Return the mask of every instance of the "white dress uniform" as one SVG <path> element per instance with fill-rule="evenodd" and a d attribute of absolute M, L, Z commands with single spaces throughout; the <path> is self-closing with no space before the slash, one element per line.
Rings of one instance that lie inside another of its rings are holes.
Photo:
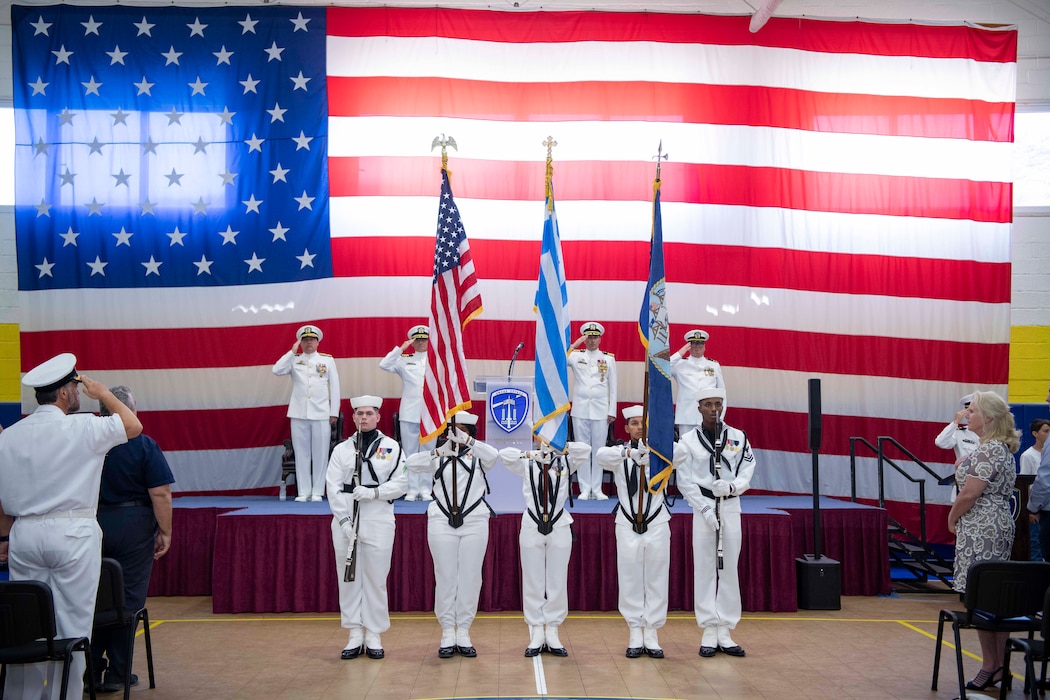
<path fill-rule="evenodd" d="M 716 361 L 703 356 L 698 358 L 690 355 L 684 358 L 679 353 L 673 353 L 670 358 L 672 376 L 678 385 L 678 389 L 675 416 L 675 423 L 681 435 L 695 428 L 702 422 L 698 407 L 698 397 L 700 390 L 710 388 L 725 388 L 720 364 Z M 724 403 L 723 416 L 726 412 Z"/>
<path fill-rule="evenodd" d="M 684 434 L 676 445 L 673 461 L 678 475 L 678 488 L 693 509 L 694 605 L 697 624 L 704 632 L 703 647 L 735 647 L 728 633 L 739 623 L 742 609 L 739 586 L 738 563 L 742 540 L 740 495 L 749 488 L 755 465 L 755 458 L 744 431 L 720 423 L 720 431 L 714 444 L 699 428 Z M 724 549 L 723 568 L 719 571 L 717 557 L 718 532 L 715 523 L 720 523 Z M 730 495 L 716 498 L 712 490 L 717 480 L 728 482 Z M 715 454 L 720 453 L 720 459 L 716 465 Z"/>
<path fill-rule="evenodd" d="M 571 487 L 571 474 L 590 461 L 591 447 L 581 442 L 568 442 L 565 456 L 541 452 L 523 453 L 516 448 L 506 448 L 500 451 L 500 458 L 509 471 L 521 477 L 525 509 L 522 515 L 519 537 L 524 620 L 530 628 L 530 640 L 525 656 L 535 656 L 545 645 L 557 655 L 564 649 L 557 634 L 557 628 L 563 624 L 568 612 L 567 573 L 572 548 L 571 515 L 564 507 Z"/>
<path fill-rule="evenodd" d="M 602 472 L 595 462 L 597 451 L 606 445 L 610 418 L 616 416 L 617 396 L 617 377 L 615 359 L 613 355 L 600 351 L 576 350 L 569 354 L 568 363 L 575 380 L 570 414 L 572 418 L 575 440 L 590 445 L 592 450 L 591 463 L 581 467 L 578 474 L 581 499 L 593 498 L 601 492 Z"/>
<path fill-rule="evenodd" d="M 347 561 L 348 539 L 339 522 L 353 517 L 355 502 L 343 486 L 354 483 L 357 452 L 357 433 L 338 445 L 333 451 L 327 470 L 327 486 L 328 500 L 333 517 L 332 526 L 342 626 L 350 630 L 348 648 L 359 647 L 363 641 L 372 649 L 381 649 L 379 636 L 390 627 L 387 588 L 395 526 L 392 501 L 404 495 L 407 488 L 405 461 L 401 446 L 396 441 L 377 430 L 374 435 L 364 436 L 360 480 L 355 488 L 377 488 L 376 499 L 357 502 L 357 566 L 355 582 L 344 582 L 344 572 Z M 365 630 L 369 637 L 362 638 Z"/>
<path fill-rule="evenodd" d="M 423 389 L 427 360 L 427 353 L 402 354 L 399 346 L 395 347 L 381 360 L 379 365 L 382 370 L 397 374 L 402 382 L 402 392 L 398 414 L 401 440 L 406 457 L 420 452 L 420 425 L 423 401 Z M 429 499 L 430 484 L 425 473 L 409 472 L 409 497 L 424 497 Z"/>
<path fill-rule="evenodd" d="M 331 440 L 330 417 L 339 417 L 340 384 L 335 360 L 331 355 L 319 352 L 294 354 L 289 350 L 274 364 L 272 371 L 277 376 L 291 375 L 293 388 L 287 415 L 291 420 L 292 441 L 296 464 L 296 485 L 298 496 L 320 501 L 324 493 L 325 473 Z"/>
<path fill-rule="evenodd" d="M 490 508 L 484 500 L 488 485 L 485 473 L 497 464 L 499 452 L 482 441 L 474 441 L 469 449 L 464 445 L 459 457 L 434 457 L 428 452 L 417 453 L 408 459 L 408 470 L 427 475 L 433 484 L 434 501 L 428 506 L 428 542 L 435 568 L 435 614 L 442 629 L 441 648 L 455 647 L 462 653 L 473 648 L 468 632 L 477 613 L 482 582 L 482 568 L 488 544 Z"/>
<path fill-rule="evenodd" d="M 953 421 L 944 427 L 935 439 L 935 445 L 940 448 L 953 450 L 956 458 L 956 463 L 968 456 L 977 448 L 981 439 L 965 425 L 957 424 Z"/>
<path fill-rule="evenodd" d="M 11 580 L 37 580 L 48 584 L 54 595 L 58 638 L 90 636 L 101 566 L 101 530 L 96 519 L 102 469 L 105 455 L 111 448 L 127 442 L 127 435 L 120 416 L 99 417 L 88 414 L 67 415 L 56 405 L 44 405 L 0 434 L 0 501 L 6 514 L 16 518 L 10 534 L 9 571 Z M 27 665 L 8 668 L 5 697 L 39 700 L 43 697 L 58 698 L 61 686 L 61 663 Z M 79 695 L 85 667 L 83 656 L 75 653 L 70 675 L 70 696 Z M 42 694 L 46 678 L 50 694 Z"/>
<path fill-rule="evenodd" d="M 619 501 L 616 512 L 615 527 L 617 549 L 618 607 L 629 629 L 628 657 L 640 656 L 643 650 L 655 656 L 660 649 L 655 632 L 666 623 L 670 553 L 670 514 L 662 495 L 654 496 L 645 488 L 648 470 L 629 457 L 626 450 L 639 447 L 634 442 L 624 446 L 603 447 L 598 453 L 598 464 L 613 475 Z M 639 519 L 638 488 L 645 490 Z"/>

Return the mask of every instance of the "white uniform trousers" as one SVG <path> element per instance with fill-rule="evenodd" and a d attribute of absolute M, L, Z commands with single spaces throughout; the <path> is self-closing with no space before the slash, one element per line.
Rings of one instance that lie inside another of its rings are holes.
<path fill-rule="evenodd" d="M 290 418 L 292 441 L 295 458 L 297 495 L 302 496 L 323 496 L 325 492 L 325 480 L 331 440 L 331 426 L 329 420 L 313 420 Z"/>
<path fill-rule="evenodd" d="M 95 518 L 39 518 L 31 516 L 16 519 L 11 532 L 9 571 L 11 581 L 36 580 L 44 582 L 51 588 L 55 605 L 57 638 L 90 637 L 92 629 L 95 604 L 101 568 L 101 530 Z M 62 663 L 49 662 L 39 664 L 10 666 L 7 670 L 5 698 L 21 698 L 27 700 L 58 699 L 61 691 Z M 68 697 L 80 697 L 86 665 L 83 654 L 74 654 L 68 682 Z M 43 691 L 45 678 L 48 684 L 49 694 Z"/>
<path fill-rule="evenodd" d="M 589 463 L 579 466 L 577 473 L 581 496 L 588 494 L 596 494 L 602 490 L 603 470 L 597 463 L 596 455 L 599 449 L 606 446 L 608 434 L 608 419 L 591 420 L 572 417 L 575 441 L 591 445 L 591 457 Z"/>
<path fill-rule="evenodd" d="M 363 628 L 380 635 L 390 628 L 387 586 L 395 528 L 393 521 L 362 524 L 357 543 L 357 561 L 355 582 L 343 581 L 347 557 L 347 538 L 334 517 L 331 525 L 334 545 L 341 618 L 341 626 L 348 629 Z"/>
<path fill-rule="evenodd" d="M 618 595 L 618 608 L 630 628 L 648 628 L 659 629 L 665 624 L 668 605 L 668 589 L 670 554 L 670 531 L 669 522 L 650 525 L 647 532 L 641 535 L 635 533 L 630 525 L 618 521 L 615 528 L 617 549 Z"/>
<path fill-rule="evenodd" d="M 406 458 L 421 451 L 420 438 L 420 423 L 416 421 L 399 421 L 401 443 L 404 454 Z M 429 495 L 433 484 L 433 473 L 424 472 L 416 472 L 410 470 L 406 473 L 408 477 L 408 495 Z"/>
<path fill-rule="evenodd" d="M 567 573 L 572 547 L 572 533 L 569 527 L 555 527 L 549 535 L 541 535 L 532 520 L 523 521 L 519 536 L 520 557 L 522 572 L 522 590 L 524 619 L 529 626 L 548 625 L 558 626 L 564 622 L 568 612 Z"/>
<path fill-rule="evenodd" d="M 694 608 L 697 623 L 700 628 L 717 627 L 735 628 L 741 617 L 742 606 L 739 586 L 738 565 L 742 539 L 741 530 L 741 514 L 738 506 L 722 511 L 723 547 L 723 569 L 719 570 L 717 566 L 717 533 L 711 530 L 700 515 L 693 512 Z"/>
<path fill-rule="evenodd" d="M 489 537 L 489 512 L 483 503 L 466 518 L 461 528 L 451 528 L 444 518 L 428 518 L 428 542 L 435 568 L 435 614 L 443 630 L 454 626 L 464 629 L 469 629 L 477 613 L 482 582 L 482 568 Z"/>

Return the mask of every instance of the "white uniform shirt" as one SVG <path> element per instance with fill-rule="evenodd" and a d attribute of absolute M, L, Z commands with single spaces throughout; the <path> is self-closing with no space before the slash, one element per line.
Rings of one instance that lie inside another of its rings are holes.
<path fill-rule="evenodd" d="M 394 516 L 391 502 L 407 493 L 407 473 L 405 469 L 405 458 L 401 447 L 395 440 L 380 433 L 375 441 L 366 449 L 363 459 L 360 485 L 365 488 L 378 487 L 377 499 L 360 501 L 360 514 L 363 519 L 389 519 L 392 523 Z M 352 483 L 356 467 L 356 433 L 348 439 L 336 446 L 332 453 L 326 473 L 327 493 L 330 509 L 337 521 L 352 516 L 354 502 L 350 494 L 343 492 L 343 485 Z"/>
<path fill-rule="evenodd" d="M 979 444 L 980 438 L 974 433 L 965 427 L 952 422 L 947 425 L 935 439 L 935 445 L 943 449 L 953 449 L 956 456 L 956 463 L 960 459 L 967 456 L 975 450 Z"/>
<path fill-rule="evenodd" d="M 335 360 L 331 355 L 323 353 L 294 354 L 289 350 L 273 365 L 272 372 L 277 376 L 291 375 L 293 387 L 287 415 L 290 418 L 313 420 L 326 420 L 339 415 L 340 393 L 340 385 Z"/>
<path fill-rule="evenodd" d="M 442 509 L 450 511 L 453 503 L 460 505 L 464 510 L 469 509 L 486 495 L 488 485 L 484 473 L 489 471 L 498 461 L 499 453 L 495 448 L 481 441 L 476 441 L 472 447 L 464 450 L 459 459 L 433 457 L 429 452 L 416 453 L 408 458 L 407 468 L 412 472 L 427 473 L 436 476 L 439 468 L 444 464 L 439 477 L 436 477 L 433 491 L 434 499 L 428 507 L 428 518 L 443 521 L 448 520 Z M 483 515 L 488 518 L 489 510 L 484 504 L 478 504 L 466 517 Z M 472 479 L 467 468 L 472 465 L 475 457 L 477 461 Z M 455 490 L 453 486 L 453 470 L 455 470 Z"/>
<path fill-rule="evenodd" d="M 591 420 L 605 420 L 616 415 L 617 392 L 615 359 L 612 355 L 599 350 L 593 351 L 577 350 L 569 353 L 568 364 L 573 373 L 575 380 L 572 400 L 571 415 L 577 418 Z"/>
<path fill-rule="evenodd" d="M 565 508 L 565 502 L 568 497 L 571 484 L 571 476 L 579 467 L 588 463 L 591 452 L 590 445 L 578 442 L 568 442 L 566 446 L 567 454 L 555 464 L 545 465 L 525 458 L 505 459 L 504 454 L 516 454 L 515 448 L 508 448 L 510 452 L 500 451 L 501 460 L 510 472 L 523 478 L 522 490 L 525 508 L 522 515 L 522 527 L 535 529 L 542 513 L 536 508 L 538 501 L 542 510 L 543 468 L 547 469 L 551 489 L 557 488 L 553 498 L 548 501 L 548 517 L 557 519 L 554 523 L 554 528 L 568 527 L 573 521 L 571 515 Z"/>
<path fill-rule="evenodd" d="M 675 469 L 678 473 L 677 482 L 679 490 L 694 510 L 699 511 L 706 507 L 714 508 L 717 499 L 705 494 L 702 489 L 710 492 L 714 481 L 720 479 L 731 483 L 733 488 L 732 495 L 737 496 L 748 490 L 755 466 L 755 458 L 750 445 L 742 431 L 724 424 L 719 440 L 724 444 L 721 454 L 722 461 L 716 466 L 716 475 L 712 475 L 710 467 L 713 453 L 697 434 L 698 429 L 690 430 L 676 443 L 673 460 Z M 739 498 L 723 498 L 723 507 L 732 512 L 740 512 Z"/>
<path fill-rule="evenodd" d="M 57 405 L 45 405 L 0 433 L 0 500 L 7 515 L 14 516 L 44 515 L 52 512 L 87 509 L 97 511 L 101 476 L 105 455 L 114 446 L 128 442 L 122 419 L 117 414 L 102 418 L 89 414 L 66 415 Z"/>
<path fill-rule="evenodd" d="M 427 360 L 426 352 L 403 355 L 399 347 L 395 347 L 381 360 L 379 365 L 382 370 L 397 374 L 401 379 L 403 387 L 398 413 L 400 421 L 419 423 L 421 418 L 423 398 L 423 389 Z"/>
<path fill-rule="evenodd" d="M 719 363 L 706 357 L 689 357 L 683 358 L 677 353 L 673 353 L 670 358 L 672 376 L 678 384 L 678 390 L 675 417 L 675 425 L 699 425 L 702 421 L 698 406 L 698 394 L 702 389 L 713 388 L 726 388 Z M 725 407 L 728 402 L 723 401 Z"/>
<path fill-rule="evenodd" d="M 625 451 L 631 447 L 629 443 L 621 446 L 608 446 L 599 449 L 596 456 L 598 465 L 603 469 L 612 473 L 620 505 L 616 510 L 616 523 L 630 526 L 634 523 L 631 519 L 638 511 L 638 489 L 647 489 L 642 499 L 642 516 L 654 517 L 648 525 L 656 525 L 670 521 L 670 514 L 668 508 L 664 507 L 664 495 L 653 495 L 647 491 L 648 467 L 639 465 L 627 457 Z M 627 480 L 633 469 L 636 469 L 637 482 L 633 495 Z"/>
<path fill-rule="evenodd" d="M 1034 445 L 1021 454 L 1020 461 L 1020 465 L 1019 474 L 1024 475 L 1030 475 L 1034 476 L 1037 474 L 1041 458 L 1041 452 L 1036 450 Z"/>

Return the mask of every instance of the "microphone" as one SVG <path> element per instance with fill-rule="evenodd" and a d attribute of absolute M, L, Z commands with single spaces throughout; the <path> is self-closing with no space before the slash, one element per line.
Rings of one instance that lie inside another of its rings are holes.
<path fill-rule="evenodd" d="M 515 362 L 519 352 L 524 348 L 525 344 L 524 342 L 519 342 L 513 353 L 508 370 L 508 381 L 510 381 L 512 375 Z"/>

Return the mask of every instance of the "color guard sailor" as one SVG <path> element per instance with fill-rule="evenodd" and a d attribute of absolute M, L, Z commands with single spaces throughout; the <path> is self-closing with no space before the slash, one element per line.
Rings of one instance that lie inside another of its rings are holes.
<path fill-rule="evenodd" d="M 345 660 L 356 659 L 363 651 L 368 658 L 379 659 L 385 657 L 380 635 L 390 627 L 387 586 L 395 529 L 395 523 L 392 502 L 404 494 L 407 488 L 405 458 L 399 443 L 378 430 L 382 398 L 366 395 L 350 399 L 357 433 L 334 448 L 327 470 L 327 486 L 329 505 L 333 515 L 332 525 L 342 626 L 349 629 L 348 641 L 340 656 Z M 356 559 L 356 574 L 353 581 L 346 581 L 350 559 Z"/>
<path fill-rule="evenodd" d="M 590 445 L 592 452 L 590 463 L 581 466 L 577 475 L 580 489 L 579 500 L 606 500 L 607 496 L 602 489 L 602 469 L 596 464 L 597 451 L 607 443 L 609 426 L 615 420 L 617 400 L 617 378 L 615 357 L 598 349 L 605 330 L 601 323 L 587 322 L 580 327 L 581 336 L 574 342 L 569 351 L 568 364 L 575 378 L 572 400 L 571 415 L 575 440 Z M 585 344 L 586 350 L 577 350 L 581 343 Z"/>
<path fill-rule="evenodd" d="M 381 369 L 398 375 L 402 382 L 402 393 L 398 414 L 401 443 L 407 457 L 420 452 L 420 427 L 423 399 L 423 388 L 427 363 L 427 355 L 429 343 L 429 330 L 427 325 L 416 325 L 409 329 L 406 341 L 391 350 L 379 363 Z M 431 500 L 429 479 L 426 473 L 409 471 L 409 488 L 405 500 Z M 413 353 L 406 352 L 411 345 Z"/>
<path fill-rule="evenodd" d="M 571 487 L 571 475 L 580 465 L 590 463 L 590 445 L 569 441 L 564 454 L 556 452 L 547 444 L 536 450 L 524 452 L 511 446 L 500 451 L 500 459 L 511 472 L 523 478 L 522 490 L 525 501 L 519 536 L 524 620 L 530 629 L 530 640 L 524 655 L 531 658 L 544 651 L 564 658 L 568 653 L 558 636 L 558 628 L 563 624 L 568 612 L 567 575 L 572 546 L 571 515 L 564 506 Z"/>
<path fill-rule="evenodd" d="M 699 390 L 709 388 L 726 388 L 719 363 L 705 356 L 706 345 L 710 333 L 700 329 L 692 329 L 685 334 L 686 345 L 670 357 L 672 375 L 678 386 L 675 421 L 680 436 L 694 429 L 701 423 L 697 400 Z"/>
<path fill-rule="evenodd" d="M 598 451 L 598 462 L 602 469 L 612 472 L 619 502 L 616 513 L 617 568 L 619 593 L 618 608 L 630 628 L 626 658 L 636 658 L 645 654 L 653 658 L 663 658 L 664 653 L 658 642 L 658 630 L 666 623 L 670 553 L 670 514 L 662 495 L 652 495 L 647 489 L 649 450 L 644 441 L 643 406 L 637 405 L 622 409 L 630 442 L 620 446 L 604 447 Z"/>
<path fill-rule="evenodd" d="M 338 421 L 340 398 L 340 385 L 335 360 L 331 355 L 317 352 L 317 348 L 323 337 L 322 331 L 315 325 L 304 325 L 297 330 L 295 344 L 273 365 L 272 372 L 279 376 L 290 375 L 292 379 L 292 391 L 287 414 L 291 421 L 291 436 L 295 458 L 297 502 L 324 500 L 326 467 L 328 463 L 332 432 L 331 427 Z"/>
<path fill-rule="evenodd" d="M 54 595 L 57 638 L 90 637 L 101 566 L 101 530 L 96 518 L 104 456 L 109 450 L 141 434 L 141 421 L 102 384 L 76 372 L 76 356 L 65 352 L 28 371 L 21 381 L 25 386 L 34 388 L 38 409 L 0 433 L 0 558 L 7 558 L 11 581 L 35 580 L 47 583 Z M 7 667 L 6 698 L 58 698 L 61 688 L 62 664 L 51 662 Z M 88 398 L 99 400 L 113 415 L 105 417 L 77 413 L 80 409 L 79 383 Z M 77 695 L 85 669 L 84 654 L 74 654 L 69 677 Z"/>
<path fill-rule="evenodd" d="M 739 624 L 742 608 L 739 585 L 738 564 L 742 540 L 740 495 L 749 488 L 755 465 L 755 458 L 745 433 L 721 422 L 725 394 L 722 388 L 709 388 L 699 391 L 698 407 L 702 418 L 701 426 L 683 435 L 676 446 L 673 460 L 679 489 L 693 509 L 694 606 L 697 623 L 702 630 L 700 657 L 709 658 L 719 652 L 738 657 L 745 656 L 745 651 L 732 638 L 730 632 Z"/>

